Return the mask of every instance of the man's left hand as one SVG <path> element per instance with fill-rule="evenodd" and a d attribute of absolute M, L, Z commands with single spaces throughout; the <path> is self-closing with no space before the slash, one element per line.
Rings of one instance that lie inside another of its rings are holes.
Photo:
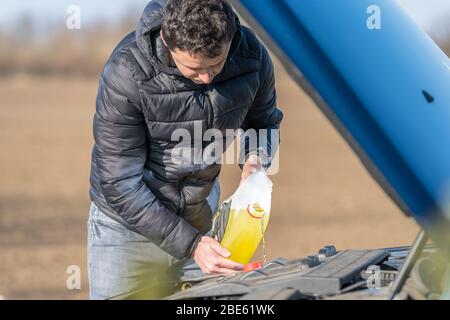
<path fill-rule="evenodd" d="M 241 179 L 240 183 L 242 184 L 246 178 L 252 174 L 257 171 L 263 171 L 264 169 L 261 159 L 258 155 L 254 154 L 253 154 L 248 157 L 248 158 L 243 167 L 243 170 L 241 175 Z"/>

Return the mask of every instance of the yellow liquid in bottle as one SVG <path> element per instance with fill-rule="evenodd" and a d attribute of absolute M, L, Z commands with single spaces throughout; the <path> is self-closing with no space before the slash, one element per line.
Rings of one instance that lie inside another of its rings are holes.
<path fill-rule="evenodd" d="M 264 212 L 264 210 L 257 204 L 248 206 L 248 208 L 243 208 L 239 210 L 231 209 L 230 212 L 228 222 L 224 236 L 221 242 L 221 244 L 231 252 L 230 260 L 243 264 L 249 263 L 257 249 L 261 241 L 268 224 L 269 218 L 269 214 Z"/>

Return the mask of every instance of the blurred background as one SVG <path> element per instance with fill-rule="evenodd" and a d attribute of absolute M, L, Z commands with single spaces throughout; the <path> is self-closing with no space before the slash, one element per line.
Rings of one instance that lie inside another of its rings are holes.
<path fill-rule="evenodd" d="M 0 19 L 0 295 L 7 299 L 88 299 L 88 285 L 86 267 L 86 223 L 90 202 L 88 193 L 91 148 L 93 143 L 92 124 L 99 75 L 110 53 L 120 39 L 134 28 L 148 0 L 87 1 L 46 0 L 35 2 L 20 0 L 1 0 Z M 370 177 L 351 150 L 309 99 L 288 77 L 278 61 L 274 60 L 279 103 L 285 114 L 283 125 L 279 172 L 274 176 L 273 209 L 266 239 L 269 259 L 279 256 L 294 258 L 314 253 L 324 245 L 333 244 L 337 249 L 386 247 L 408 245 L 412 242 L 418 229 L 412 220 L 406 218 Z M 448 55 L 450 51 L 450 0 L 401 0 L 400 4 Z M 229 196 L 238 185 L 240 172 L 237 165 L 225 165 L 222 174 L 223 199 Z M 79 266 L 81 271 L 81 290 L 67 290 L 68 266 Z M 81 25 L 79 29 L 69 29 L 66 24 L 73 11 L 68 10 L 73 3 L 80 8 Z"/>

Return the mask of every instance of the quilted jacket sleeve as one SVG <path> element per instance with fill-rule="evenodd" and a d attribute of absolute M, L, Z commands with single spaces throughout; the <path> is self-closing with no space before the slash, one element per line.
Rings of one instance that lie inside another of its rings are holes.
<path fill-rule="evenodd" d="M 270 167 L 273 158 L 278 148 L 280 140 L 280 126 L 283 116 L 282 111 L 277 107 L 274 70 L 270 56 L 266 48 L 261 43 L 261 51 L 260 86 L 256 96 L 242 127 L 244 133 L 241 138 L 240 157 L 240 164 L 241 168 L 250 154 L 255 153 L 259 155 L 263 161 L 263 165 L 267 168 Z"/>
<path fill-rule="evenodd" d="M 136 83 L 133 79 L 130 71 L 119 58 L 107 63 L 100 79 L 99 88 L 96 103 L 96 112 L 94 118 L 94 137 L 97 150 L 97 165 L 102 191 L 109 206 L 128 223 L 134 230 L 148 238 L 161 248 L 178 259 L 190 257 L 196 244 L 201 237 L 201 233 L 190 224 L 161 203 L 143 181 L 143 171 L 147 154 L 147 135 L 145 122 L 140 105 L 139 94 Z"/>

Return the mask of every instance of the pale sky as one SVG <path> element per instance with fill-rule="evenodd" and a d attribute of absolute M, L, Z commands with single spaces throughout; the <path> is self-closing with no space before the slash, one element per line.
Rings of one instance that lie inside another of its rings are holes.
<path fill-rule="evenodd" d="M 23 14 L 30 14 L 38 24 L 45 24 L 46 21 L 65 20 L 68 15 L 66 11 L 70 5 L 78 5 L 81 9 L 82 23 L 88 23 L 99 19 L 113 21 L 121 17 L 124 13 L 133 8 L 141 12 L 149 0 L 42 0 L 38 1 L 22 0 L 0 0 L 0 28 L 9 28 L 13 25 L 15 20 Z M 443 20 L 446 16 L 450 21 L 450 0 L 397 0 L 421 26 L 428 30 L 436 23 Z M 329 0 L 332 1 L 349 1 L 347 0 Z M 298 0 L 301 1 L 315 1 L 313 0 Z"/>

